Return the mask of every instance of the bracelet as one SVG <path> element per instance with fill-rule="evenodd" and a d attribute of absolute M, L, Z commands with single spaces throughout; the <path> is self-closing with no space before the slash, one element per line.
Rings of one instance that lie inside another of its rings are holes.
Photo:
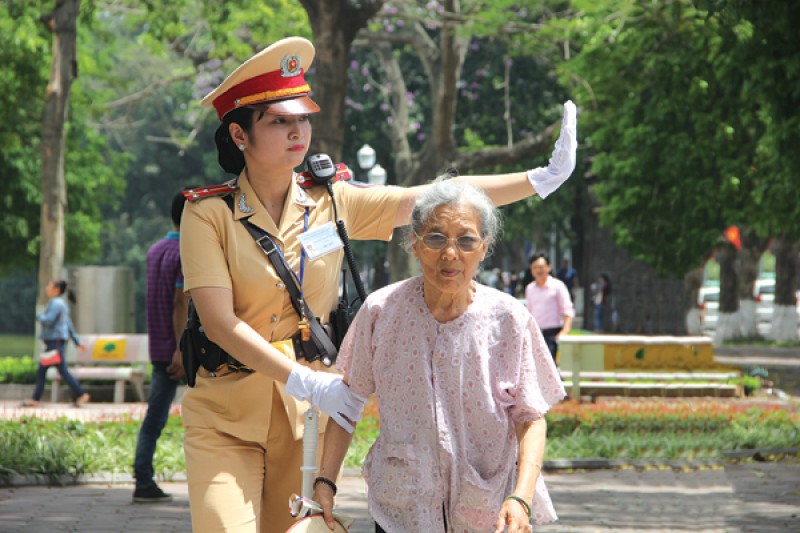
<path fill-rule="evenodd" d="M 332 489 L 334 497 L 338 491 L 337 485 L 329 479 L 324 477 L 317 477 L 314 481 L 312 486 L 312 490 L 316 488 L 317 484 L 322 483 L 328 486 Z"/>
<path fill-rule="evenodd" d="M 532 512 L 531 505 L 523 498 L 515 494 L 511 494 L 504 499 L 504 501 L 510 500 L 514 500 L 520 503 L 524 508 L 527 513 L 529 520 L 532 518 Z"/>

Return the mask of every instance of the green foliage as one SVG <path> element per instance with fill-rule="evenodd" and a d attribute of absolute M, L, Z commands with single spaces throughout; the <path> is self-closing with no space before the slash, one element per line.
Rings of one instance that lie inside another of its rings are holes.
<path fill-rule="evenodd" d="M 35 383 L 38 364 L 31 356 L 0 356 L 0 383 L 7 383 L 30 384 Z"/>
<path fill-rule="evenodd" d="M 102 472 L 130 472 L 141 422 L 128 419 L 99 422 L 82 422 L 63 418 L 55 421 L 46 421 L 35 418 L 24 418 L 17 420 L 0 420 L 0 477 L 14 475 L 39 474 L 55 476 Z M 153 460 L 156 473 L 169 477 L 172 473 L 186 471 L 182 446 L 183 428 L 180 417 L 171 415 L 159 441 L 158 452 Z"/>
<path fill-rule="evenodd" d="M 576 411 L 552 412 L 547 415 L 548 427 L 547 458 L 674 459 L 721 459 L 723 450 L 794 447 L 800 444 L 800 424 L 797 415 L 783 410 L 754 408 L 732 414 L 724 408 L 717 414 L 702 408 L 699 414 L 665 413 L 596 413 L 589 420 Z M 100 422 L 82 422 L 65 419 L 46 421 L 35 418 L 0 421 L 0 476 L 32 474 L 61 475 L 106 472 L 130 472 L 141 422 L 124 417 Z M 180 417 L 172 415 L 160 439 L 154 465 L 157 474 L 169 478 L 173 473 L 186 471 L 182 445 L 184 429 Z M 345 461 L 345 466 L 356 467 L 361 465 L 368 449 L 378 436 L 380 426 L 375 409 L 368 404 L 364 419 L 358 426 Z"/>
<path fill-rule="evenodd" d="M 641 1 L 630 7 L 624 2 L 612 2 L 608 9 L 618 15 L 609 22 L 599 18 L 586 23 L 595 33 L 571 63 L 568 72 L 585 80 L 586 84 L 576 86 L 587 112 L 582 125 L 589 133 L 590 148 L 596 154 L 591 171 L 598 178 L 594 190 L 601 204 L 600 221 L 611 229 L 617 243 L 629 250 L 636 258 L 650 263 L 660 274 L 684 274 L 703 259 L 726 223 L 725 208 L 740 208 L 747 198 L 731 175 L 744 170 L 740 154 L 747 154 L 740 139 L 730 138 L 745 127 L 738 120 L 737 96 L 727 91 L 729 80 L 718 72 L 721 42 L 715 29 L 684 2 L 651 3 Z"/>
<path fill-rule="evenodd" d="M 561 38 L 569 38 L 578 52 L 562 71 L 563 79 L 575 87 L 582 110 L 582 129 L 589 134 L 586 143 L 594 156 L 592 167 L 601 223 L 610 228 L 617 243 L 662 274 L 682 275 L 702 262 L 716 243 L 721 230 L 731 224 L 749 224 L 763 235 L 796 234 L 800 193 L 794 185 L 798 170 L 793 146 L 798 146 L 798 91 L 785 88 L 795 88 L 800 65 L 797 34 L 798 10 L 787 3 L 770 3 L 766 12 L 761 4 L 741 0 L 652 2 L 644 0 L 610 0 L 603 2 L 572 2 L 579 15 L 561 28 Z"/>
<path fill-rule="evenodd" d="M 40 238 L 40 170 L 41 116 L 52 57 L 51 44 L 52 36 L 39 21 L 39 17 L 53 8 L 53 2 L 33 2 L 11 1 L 0 12 L 0 61 L 5 66 L 0 75 L 0 121 L 6 126 L 0 134 L 0 173 L 5 181 L 0 200 L 4 213 L 4 223 L 0 225 L 0 273 L 10 273 L 16 269 L 32 270 L 37 266 Z M 90 259 L 99 251 L 99 231 L 104 223 L 100 212 L 102 205 L 107 205 L 121 189 L 121 175 L 114 169 L 121 169 L 125 158 L 108 150 L 106 141 L 92 126 L 90 106 L 94 98 L 81 92 L 80 76 L 72 88 L 65 157 L 65 177 L 67 184 L 66 261 L 71 262 Z M 96 43 L 88 30 L 79 26 L 78 45 L 78 65 L 87 55 L 87 44 L 100 48 L 103 43 Z M 81 24 L 90 19 L 93 7 L 92 2 L 84 2 L 81 14 Z"/>

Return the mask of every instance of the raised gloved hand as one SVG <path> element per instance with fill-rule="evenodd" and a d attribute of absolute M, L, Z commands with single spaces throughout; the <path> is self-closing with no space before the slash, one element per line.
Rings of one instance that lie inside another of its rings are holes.
<path fill-rule="evenodd" d="M 357 422 L 361 420 L 361 415 L 366 399 L 355 393 L 344 383 L 342 375 L 324 372 L 318 372 L 296 363 L 292 369 L 286 384 L 286 392 L 299 400 L 308 401 L 323 412 L 327 414 L 343 428 L 351 434 L 355 429 L 351 422 Z"/>
<path fill-rule="evenodd" d="M 561 131 L 548 166 L 529 170 L 526 175 L 539 196 L 544 199 L 568 179 L 575 167 L 576 161 L 577 139 L 577 114 L 575 104 L 570 100 L 564 104 L 564 113 Z"/>

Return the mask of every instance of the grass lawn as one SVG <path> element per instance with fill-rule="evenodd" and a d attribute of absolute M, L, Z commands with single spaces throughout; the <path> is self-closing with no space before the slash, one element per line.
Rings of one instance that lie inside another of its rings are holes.
<path fill-rule="evenodd" d="M 28 335 L 0 334 L 0 357 L 9 356 L 15 356 L 32 355 L 34 344 L 34 336 Z"/>

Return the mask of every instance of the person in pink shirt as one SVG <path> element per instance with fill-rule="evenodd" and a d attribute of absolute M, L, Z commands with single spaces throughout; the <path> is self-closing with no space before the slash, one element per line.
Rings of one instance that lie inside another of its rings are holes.
<path fill-rule="evenodd" d="M 546 343 L 554 360 L 558 350 L 558 341 L 562 335 L 567 335 L 571 329 L 575 311 L 568 289 L 564 283 L 551 275 L 551 266 L 548 256 L 542 253 L 537 253 L 532 256 L 529 263 L 533 281 L 526 286 L 525 291 L 526 306 L 540 327 Z"/>
<path fill-rule="evenodd" d="M 468 531 L 531 532 L 531 523 L 543 523 L 557 519 L 541 473 L 546 437 L 545 413 L 566 395 L 560 377 L 534 318 L 515 297 L 475 282 L 478 267 L 492 244 L 500 223 L 497 211 L 484 193 L 467 184 L 445 181 L 435 183 L 418 198 L 412 211 L 408 245 L 421 266 L 422 275 L 390 285 L 369 296 L 355 318 L 342 345 L 337 363 L 354 393 L 364 396 L 376 394 L 382 428 L 364 463 L 363 472 L 369 488 L 368 503 L 378 533 Z M 320 475 L 315 481 L 313 499 L 321 504 L 325 521 L 333 528 L 334 485 L 352 436 L 333 422 L 326 429 Z"/>

